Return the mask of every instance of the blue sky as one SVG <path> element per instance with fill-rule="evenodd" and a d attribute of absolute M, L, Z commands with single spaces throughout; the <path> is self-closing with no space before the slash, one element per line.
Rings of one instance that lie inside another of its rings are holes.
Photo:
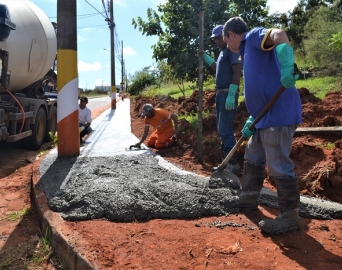
<path fill-rule="evenodd" d="M 104 17 L 98 13 L 104 11 L 102 0 L 77 0 L 77 51 L 78 59 L 79 87 L 85 89 L 94 89 L 96 85 L 110 85 L 111 80 L 110 45 L 110 31 Z M 165 0 L 114 0 L 114 19 L 116 26 L 115 44 L 120 45 L 115 51 L 121 53 L 121 43 L 123 40 L 123 56 L 125 63 L 125 69 L 128 74 L 133 74 L 137 71 L 145 67 L 153 65 L 155 63 L 152 57 L 153 53 L 151 47 L 158 40 L 156 36 L 150 37 L 143 36 L 132 24 L 132 18 L 136 18 L 139 16 L 146 20 L 146 12 L 149 7 L 156 10 L 158 4 Z M 57 22 L 57 0 L 30 0 L 44 11 L 51 21 Z M 271 13 L 276 11 L 283 12 L 293 9 L 298 0 L 269 0 L 268 3 L 271 9 Z M 121 80 L 121 64 L 117 58 L 115 63 L 116 73 L 116 85 L 120 84 Z M 108 0 L 103 0 L 106 4 Z"/>

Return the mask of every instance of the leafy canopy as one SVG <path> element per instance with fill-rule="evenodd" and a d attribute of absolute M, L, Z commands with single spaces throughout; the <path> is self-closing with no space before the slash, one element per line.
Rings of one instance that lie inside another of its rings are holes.
<path fill-rule="evenodd" d="M 237 16 L 241 16 L 248 24 L 250 28 L 257 26 L 263 26 L 268 13 L 265 0 L 235 0 L 231 1 L 225 0 L 205 0 L 201 1 L 195 0 L 169 0 L 162 4 L 159 4 L 157 11 L 150 8 L 147 11 L 147 22 L 140 17 L 132 20 L 133 26 L 147 36 L 156 35 L 159 39 L 157 43 L 152 46 L 153 52 L 153 58 L 157 61 L 165 61 L 171 67 L 172 78 L 176 78 L 181 81 L 186 81 L 195 82 L 198 78 L 198 59 L 199 37 L 199 12 L 204 10 L 204 50 L 210 53 L 216 52 L 215 58 L 217 55 L 217 50 L 216 46 L 210 39 L 212 29 L 217 25 L 225 23 L 230 17 Z M 209 75 L 210 69 L 204 69 L 204 80 Z"/>

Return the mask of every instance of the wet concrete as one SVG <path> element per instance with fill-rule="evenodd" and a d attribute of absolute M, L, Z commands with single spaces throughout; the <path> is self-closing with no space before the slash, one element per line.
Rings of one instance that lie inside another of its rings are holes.
<path fill-rule="evenodd" d="M 92 125 L 94 132 L 84 146 L 79 157 L 63 159 L 58 158 L 57 150 L 50 152 L 40 164 L 40 179 L 37 187 L 43 190 L 47 198 L 49 206 L 53 211 L 58 212 L 65 220 L 85 220 L 103 218 L 113 221 L 122 221 L 145 220 L 156 218 L 194 218 L 206 216 L 217 216 L 226 215 L 240 211 L 233 206 L 233 202 L 238 193 L 238 189 L 228 181 L 215 180 L 182 171 L 148 150 L 136 151 L 126 151 L 125 149 L 139 140 L 130 132 L 129 101 L 121 102 L 116 111 L 109 110 L 95 120 Z M 342 205 L 326 201 L 301 197 L 300 216 L 321 219 L 342 218 Z M 273 207 L 277 207 L 276 194 L 269 190 L 263 189 L 260 198 L 260 203 Z"/>
<path fill-rule="evenodd" d="M 217 216 L 229 214 L 233 197 L 237 192 L 228 188 L 210 189 L 208 183 L 210 179 L 191 174 L 179 174 L 158 164 L 158 159 L 149 154 L 131 156 L 129 157 L 122 155 L 114 157 L 98 157 L 80 158 L 76 160 L 55 160 L 41 176 L 41 185 L 47 197 L 51 209 L 60 213 L 62 217 L 68 220 L 84 220 L 98 218 L 105 218 L 112 221 L 128 221 L 157 218 L 192 218 L 206 216 Z"/>
<path fill-rule="evenodd" d="M 159 159 L 150 154 L 128 156 L 122 155 L 112 157 L 82 157 L 75 159 L 57 159 L 55 155 L 50 155 L 41 164 L 41 178 L 38 188 L 42 188 L 47 198 L 51 210 L 60 213 L 65 220 L 85 220 L 99 218 L 105 218 L 112 221 L 121 221 L 146 220 L 154 218 L 193 218 L 207 216 L 218 216 L 240 211 L 233 206 L 234 199 L 238 192 L 227 184 L 213 186 L 210 179 L 192 174 L 180 174 L 175 170 L 171 170 L 159 164 Z M 301 196 L 300 214 L 305 217 L 321 219 L 342 218 L 341 204 L 316 199 L 308 198 Z M 276 193 L 264 188 L 260 197 L 260 202 L 271 207 L 277 208 Z M 218 178 L 217 183 L 222 182 Z"/>

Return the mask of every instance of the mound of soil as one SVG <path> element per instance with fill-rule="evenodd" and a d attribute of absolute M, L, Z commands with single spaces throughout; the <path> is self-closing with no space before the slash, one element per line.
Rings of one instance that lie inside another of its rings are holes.
<path fill-rule="evenodd" d="M 324 133 L 316 133 L 309 131 L 295 136 L 291 153 L 291 157 L 295 164 L 295 171 L 300 182 L 301 194 L 342 203 L 342 179 L 341 175 L 342 165 L 342 146 L 341 133 L 328 131 Z M 219 150 L 220 141 L 216 128 L 215 103 L 215 91 L 209 90 L 203 92 L 203 110 L 207 116 L 202 119 L 202 160 L 198 158 L 198 129 L 182 118 L 179 122 L 180 136 L 179 140 L 191 146 L 186 150 L 175 146 L 160 150 L 152 149 L 152 150 L 185 170 L 208 176 L 212 174 L 212 167 L 217 166 L 221 161 Z M 318 99 L 305 88 L 300 88 L 299 91 L 302 103 L 303 113 L 303 123 L 298 127 L 335 127 L 341 125 L 342 117 L 342 108 L 341 104 L 342 92 L 338 91 L 327 94 L 323 100 Z M 140 138 L 143 131 L 143 120 L 140 116 L 142 106 L 146 103 L 150 103 L 155 107 L 163 108 L 179 115 L 190 115 L 198 112 L 198 102 L 199 92 L 195 91 L 189 98 L 181 97 L 177 100 L 167 96 L 157 96 L 150 98 L 139 96 L 131 102 L 132 133 Z M 234 123 L 235 135 L 238 140 L 241 136 L 241 130 L 249 115 L 244 102 L 240 102 Z M 244 143 L 239 147 L 240 159 L 240 165 L 243 166 Z M 274 189 L 274 181 L 268 176 L 264 185 Z"/>

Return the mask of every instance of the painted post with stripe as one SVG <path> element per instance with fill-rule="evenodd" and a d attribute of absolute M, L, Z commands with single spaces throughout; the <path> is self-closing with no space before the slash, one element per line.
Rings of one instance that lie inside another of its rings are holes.
<path fill-rule="evenodd" d="M 80 153 L 80 143 L 78 117 L 78 80 L 77 57 L 77 25 L 76 0 L 57 0 L 57 19 L 58 23 L 57 32 L 57 59 L 58 71 L 57 82 L 58 104 L 57 110 L 58 132 L 58 157 L 69 157 L 78 156 Z"/>
<path fill-rule="evenodd" d="M 114 24 L 113 5 L 113 0 L 110 0 L 110 27 L 109 25 L 110 30 L 110 34 L 111 52 L 111 109 L 116 109 L 116 93 L 115 74 L 115 57 L 114 38 L 114 30 L 115 24 Z"/>

